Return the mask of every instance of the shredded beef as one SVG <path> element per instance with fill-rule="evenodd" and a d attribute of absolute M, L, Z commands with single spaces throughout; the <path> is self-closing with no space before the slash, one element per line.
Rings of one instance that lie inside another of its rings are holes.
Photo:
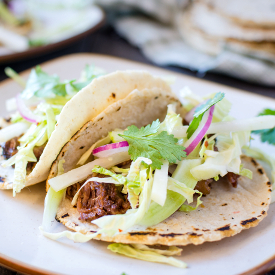
<path fill-rule="evenodd" d="M 197 190 L 205 195 L 209 194 L 211 190 L 211 182 L 213 182 L 213 179 L 209 179 L 207 180 L 202 180 L 198 182 L 195 188 Z"/>
<path fill-rule="evenodd" d="M 77 209 L 80 214 L 79 220 L 91 221 L 99 218 L 106 215 L 123 214 L 130 208 L 130 204 L 127 198 L 127 195 L 121 194 L 121 188 L 113 184 L 106 183 L 92 182 L 88 182 L 81 190 L 78 197 L 77 204 Z M 67 188 L 67 192 L 66 194 L 69 199 L 73 198 L 75 194 L 83 184 L 85 181 L 75 184 Z M 93 177 L 101 175 L 96 175 L 92 174 Z"/>
<path fill-rule="evenodd" d="M 198 182 L 195 188 L 195 189 L 199 191 L 205 195 L 209 194 L 211 190 L 211 182 L 213 182 L 213 179 L 210 179 L 206 180 L 202 180 Z M 236 188 L 238 183 L 238 178 L 241 176 L 231 172 L 229 172 L 224 176 L 228 183 L 232 185 L 232 187 Z"/>
<path fill-rule="evenodd" d="M 130 166 L 132 162 L 132 160 L 127 160 L 129 161 L 125 161 L 117 165 L 117 167 L 125 169 L 130 167 Z"/>
<path fill-rule="evenodd" d="M 5 159 L 8 159 L 15 155 L 18 151 L 17 147 L 20 145 L 18 139 L 20 138 L 16 137 L 14 138 L 13 138 L 1 145 L 1 146 L 3 150 L 3 155 Z"/>
<path fill-rule="evenodd" d="M 15 137 L 4 143 L 1 146 L 3 150 L 3 153 L 2 153 L 5 159 L 8 159 L 15 155 L 18 151 L 17 147 L 20 145 L 19 140 L 20 137 Z M 42 154 L 46 144 L 43 145 L 38 147 L 34 147 L 33 152 L 37 159 L 37 162 L 28 162 L 27 167 L 27 174 L 29 174 L 34 168 L 36 164 L 39 160 Z"/>
<path fill-rule="evenodd" d="M 232 187 L 236 188 L 238 183 L 238 178 L 241 176 L 231 172 L 228 172 L 226 175 L 227 180 L 231 185 L 232 183 Z"/>

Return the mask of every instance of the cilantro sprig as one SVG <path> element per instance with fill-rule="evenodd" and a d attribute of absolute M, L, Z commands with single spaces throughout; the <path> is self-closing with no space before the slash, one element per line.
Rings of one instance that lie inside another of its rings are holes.
<path fill-rule="evenodd" d="M 252 133 L 257 134 L 259 134 L 261 137 L 261 141 L 264 142 L 269 142 L 267 143 L 275 145 L 275 127 L 271 129 L 268 129 L 258 130 L 252 131 Z M 268 109 L 264 109 L 258 116 L 270 115 L 274 115 L 275 117 L 275 110 Z"/>
<path fill-rule="evenodd" d="M 202 104 L 197 107 L 193 116 L 194 116 L 194 118 L 190 124 L 187 130 L 187 137 L 188 139 L 191 137 L 198 127 L 201 121 L 204 114 L 209 108 L 217 103 L 223 99 L 225 95 L 224 93 L 218 92 L 220 93 L 216 93 L 214 97 L 211 99 Z"/>
<path fill-rule="evenodd" d="M 160 169 L 162 164 L 162 159 L 167 159 L 171 163 L 176 163 L 177 160 L 181 160 L 181 158 L 186 157 L 185 147 L 177 144 L 178 141 L 179 140 L 172 135 L 168 135 L 166 131 L 158 132 L 160 125 L 159 119 L 152 123 L 152 125 L 148 125 L 139 129 L 133 125 L 129 127 L 123 134 L 118 135 L 122 137 L 129 143 L 129 153 L 133 161 L 140 157 L 144 157 L 148 158 L 152 160 L 152 165 L 151 165 L 153 169 Z"/>
<path fill-rule="evenodd" d="M 67 95 L 72 96 L 71 92 L 75 93 L 79 91 L 84 87 L 88 85 L 93 79 L 103 74 L 103 72 L 99 70 L 92 65 L 86 65 L 83 73 L 84 77 L 81 81 L 72 80 L 60 81 L 60 78 L 56 75 L 50 75 L 43 71 L 40 66 L 36 66 L 31 72 L 28 79 L 26 84 L 24 83 L 18 83 L 23 85 L 21 86 L 26 86 L 22 93 L 22 97 L 26 99 L 32 98 L 33 96 L 41 98 L 45 98 L 49 99 L 57 97 L 66 97 Z M 15 72 L 9 68 L 6 68 L 6 72 L 8 76 L 10 76 L 16 80 L 21 80 Z M 70 88 L 69 90 L 68 85 Z"/>

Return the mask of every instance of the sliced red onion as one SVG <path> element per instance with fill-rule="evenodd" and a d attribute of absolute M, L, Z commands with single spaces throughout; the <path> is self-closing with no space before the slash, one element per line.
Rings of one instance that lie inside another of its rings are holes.
<path fill-rule="evenodd" d="M 204 101 L 200 103 L 194 107 L 185 115 L 184 120 L 189 123 L 193 120 L 195 111 L 200 105 L 204 104 L 207 100 L 204 100 Z"/>
<path fill-rule="evenodd" d="M 198 107 L 196 106 L 193 108 L 185 115 L 184 120 L 189 123 L 191 122 L 194 117 L 193 118 L 195 111 L 195 109 Z"/>
<path fill-rule="evenodd" d="M 102 158 L 103 157 L 108 157 L 116 153 L 125 152 L 123 151 L 128 151 L 129 147 L 129 145 L 127 141 L 120 141 L 122 142 L 113 143 L 105 145 L 98 147 L 93 150 L 93 154 L 94 156 Z"/>
<path fill-rule="evenodd" d="M 21 116 L 26 120 L 32 123 L 39 123 L 40 120 L 39 119 L 25 104 L 24 100 L 21 97 L 19 93 L 16 97 L 16 102 L 18 110 Z"/>
<path fill-rule="evenodd" d="M 202 120 L 198 128 L 186 143 L 185 146 L 186 147 L 185 151 L 187 155 L 191 153 L 196 147 L 205 135 L 211 124 L 213 116 L 215 105 L 214 105 L 210 107 L 210 108 L 204 115 Z M 206 118 L 206 122 L 204 121 Z"/>

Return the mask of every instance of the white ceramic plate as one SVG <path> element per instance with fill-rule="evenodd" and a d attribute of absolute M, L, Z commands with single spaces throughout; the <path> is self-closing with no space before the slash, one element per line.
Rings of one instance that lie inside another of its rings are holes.
<path fill-rule="evenodd" d="M 275 204 L 270 207 L 268 215 L 257 227 L 246 230 L 235 236 L 217 242 L 207 243 L 198 246 L 190 245 L 183 248 L 181 259 L 188 263 L 189 267 L 185 270 L 166 265 L 146 262 L 129 258 L 115 254 L 107 250 L 107 243 L 96 241 L 80 244 L 64 239 L 57 241 L 49 240 L 41 235 L 38 228 L 42 221 L 43 205 L 45 194 L 45 186 L 43 183 L 25 189 L 13 199 L 11 191 L 0 191 L 0 263 L 24 273 L 37 274 L 50 274 L 54 273 L 71 274 L 98 274 L 119 275 L 124 272 L 128 275 L 155 274 L 162 275 L 171 274 L 175 275 L 180 274 L 196 275 L 201 274 L 217 275 L 238 274 L 258 274 L 271 268 L 275 262 L 275 240 L 274 236 L 275 216 Z M 134 69 L 148 70 L 152 74 L 163 76 L 171 75 L 176 77 L 176 81 L 173 85 L 173 90 L 177 91 L 187 84 L 193 91 L 199 94 L 215 93 L 221 91 L 226 93 L 226 97 L 234 103 L 232 114 L 237 117 L 244 118 L 255 116 L 264 108 L 269 107 L 275 109 L 275 100 L 270 98 L 256 95 L 246 92 L 153 67 L 142 64 L 107 56 L 88 54 L 77 54 L 60 58 L 43 64 L 42 68 L 49 73 L 56 73 L 64 79 L 73 79 L 78 77 L 85 64 L 94 64 L 110 72 L 117 70 Z M 4 81 L 0 86 L 0 115 L 5 115 L 5 100 L 11 97 L 21 90 L 13 81 Z M 275 156 L 275 147 L 265 145 L 260 147 Z M 256 139 L 255 146 L 260 145 Z M 27 77 L 28 72 L 22 74 Z M 60 225 L 61 230 L 64 225 Z"/>

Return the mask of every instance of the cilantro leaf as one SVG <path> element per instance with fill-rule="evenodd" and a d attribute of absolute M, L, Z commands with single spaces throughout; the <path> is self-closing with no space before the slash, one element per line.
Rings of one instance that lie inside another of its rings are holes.
<path fill-rule="evenodd" d="M 194 115 L 194 117 L 199 117 L 200 115 L 205 113 L 209 108 L 217 103 L 223 99 L 225 95 L 224 93 L 219 92 L 218 94 L 217 92 L 213 98 L 208 100 L 203 104 L 202 104 L 196 108 Z"/>
<path fill-rule="evenodd" d="M 105 74 L 106 73 L 102 70 L 98 68 L 97 68 L 93 65 L 86 65 L 84 70 L 81 75 L 82 75 L 81 80 L 81 82 L 73 83 L 71 85 L 76 91 L 80 91 L 81 89 L 85 87 L 89 84 L 90 84 L 93 79 Z"/>
<path fill-rule="evenodd" d="M 252 131 L 252 133 L 257 134 L 259 134 L 261 137 L 261 141 L 264 142 L 269 142 L 267 143 L 275 145 L 275 127 L 271 129 L 268 129 L 258 130 Z M 257 116 L 270 115 L 274 115 L 275 117 L 275 110 L 267 109 L 266 109 Z"/>
<path fill-rule="evenodd" d="M 181 160 L 182 157 L 186 157 L 185 149 L 183 146 L 175 144 L 179 141 L 172 135 L 168 135 L 166 131 L 164 131 L 157 133 L 160 126 L 159 120 L 155 120 L 152 124 L 147 126 L 140 129 L 133 125 L 129 127 L 123 134 L 118 134 L 122 137 L 129 143 L 129 154 L 131 155 L 131 159 L 135 160 L 139 157 L 144 157 L 148 158 L 152 160 L 152 169 L 160 169 L 162 164 L 162 159 L 167 159 L 171 163 L 176 163 L 177 160 Z"/>
<path fill-rule="evenodd" d="M 70 81 L 60 82 L 60 78 L 56 75 L 52 75 L 52 77 L 42 70 L 40 66 L 37 66 L 34 70 L 33 68 L 26 84 L 26 86 L 23 92 L 22 91 L 22 96 L 25 98 L 30 98 L 34 96 L 46 98 L 53 98 L 56 96 L 66 96 L 67 94 L 66 88 L 66 84 L 71 83 L 75 80 Z"/>
<path fill-rule="evenodd" d="M 200 122 L 201 122 L 203 115 L 202 113 L 199 117 L 194 117 L 194 118 L 191 122 L 187 130 L 187 138 L 189 139 L 193 134 L 198 127 Z"/>
<path fill-rule="evenodd" d="M 224 93 L 219 92 L 218 94 L 217 92 L 213 98 L 208 100 L 204 103 L 200 105 L 197 107 L 193 116 L 194 116 L 194 118 L 190 124 L 187 130 L 187 137 L 188 139 L 191 137 L 198 127 L 202 119 L 203 115 L 209 108 L 217 103 L 223 99 L 225 95 Z"/>

